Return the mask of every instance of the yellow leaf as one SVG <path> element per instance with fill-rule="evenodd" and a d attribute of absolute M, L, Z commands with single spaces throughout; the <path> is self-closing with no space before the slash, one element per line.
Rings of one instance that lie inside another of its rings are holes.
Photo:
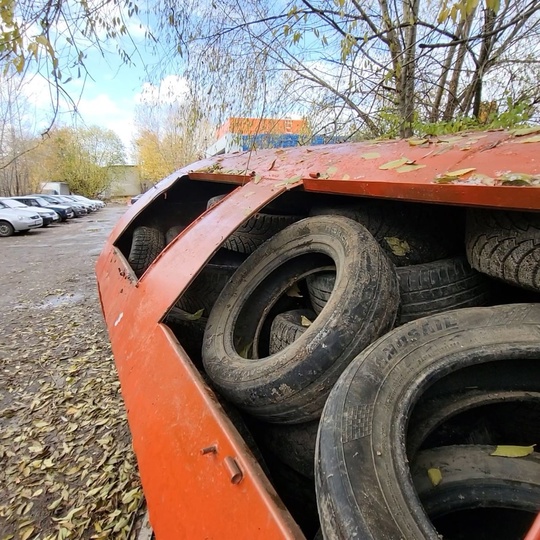
<path fill-rule="evenodd" d="M 514 458 L 525 457 L 533 453 L 535 445 L 529 446 L 500 445 L 489 455 L 496 456 Z"/>
<path fill-rule="evenodd" d="M 312 323 L 308 318 L 303 315 L 301 317 L 301 325 L 305 327 L 309 327 Z"/>
<path fill-rule="evenodd" d="M 303 297 L 300 291 L 299 287 L 297 283 L 295 283 L 286 291 L 286 295 L 290 297 L 294 297 L 301 298 Z"/>
<path fill-rule="evenodd" d="M 138 497 L 140 492 L 138 487 L 124 494 L 122 498 L 122 503 L 124 504 L 128 504 Z"/>
<path fill-rule="evenodd" d="M 536 135 L 519 141 L 521 143 L 535 143 L 540 142 L 540 135 Z"/>
<path fill-rule="evenodd" d="M 404 165 L 409 164 L 413 164 L 415 160 L 411 160 L 408 158 L 404 157 L 399 159 L 391 161 L 379 166 L 379 169 L 384 170 L 395 169 Z"/>
<path fill-rule="evenodd" d="M 384 239 L 390 248 L 394 255 L 399 256 L 404 256 L 412 250 L 407 242 L 394 237 L 385 237 Z"/>
<path fill-rule="evenodd" d="M 452 178 L 457 178 L 465 175 L 476 170 L 477 169 L 473 167 L 471 168 L 466 168 L 453 171 L 448 171 L 441 176 L 445 177 Z"/>
<path fill-rule="evenodd" d="M 34 525 L 26 528 L 20 532 L 20 540 L 28 540 L 33 533 L 35 529 Z"/>
<path fill-rule="evenodd" d="M 367 160 L 380 158 L 380 154 L 377 152 L 370 152 L 359 155 L 361 158 Z"/>
<path fill-rule="evenodd" d="M 425 167 L 425 165 L 419 164 L 406 164 L 401 166 L 396 169 L 396 172 L 401 173 L 405 173 L 417 170 Z"/>
<path fill-rule="evenodd" d="M 442 480 L 442 474 L 439 468 L 429 468 L 427 472 L 429 478 L 432 483 L 435 487 L 439 485 Z"/>
<path fill-rule="evenodd" d="M 540 132 L 540 126 L 536 126 L 534 127 L 522 128 L 511 131 L 511 134 L 517 137 L 519 137 L 534 134 Z"/>
<path fill-rule="evenodd" d="M 428 139 L 408 139 L 408 142 L 410 146 L 418 146 L 423 145 L 429 142 Z"/>

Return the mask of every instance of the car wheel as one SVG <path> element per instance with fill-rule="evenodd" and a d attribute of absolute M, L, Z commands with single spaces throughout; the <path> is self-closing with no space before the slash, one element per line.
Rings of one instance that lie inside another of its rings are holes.
<path fill-rule="evenodd" d="M 467 257 L 472 267 L 479 271 L 512 284 L 538 291 L 540 291 L 540 215 L 535 213 L 494 211 L 486 210 L 470 210 L 467 219 L 466 241 Z"/>
<path fill-rule="evenodd" d="M 318 418 L 328 394 L 342 371 L 354 357 L 370 343 L 390 329 L 394 323 L 399 303 L 398 285 L 394 267 L 373 238 L 360 224 L 341 216 L 321 216 L 305 219 L 291 225 L 266 242 L 241 265 L 223 290 L 210 313 L 203 346 L 203 360 L 207 373 L 221 393 L 249 413 L 272 422 L 299 423 Z M 337 270 L 336 291 L 322 312 L 296 341 L 275 355 L 269 355 L 270 324 L 277 314 L 291 309 L 288 305 L 299 295 L 289 292 L 312 273 L 326 268 Z"/>
<path fill-rule="evenodd" d="M 315 470 L 319 509 L 325 538 L 375 538 L 438 539 L 438 534 L 423 511 L 410 478 L 407 453 L 407 435 L 411 413 L 422 395 L 447 375 L 484 365 L 496 374 L 498 365 L 508 362 L 523 363 L 535 371 L 537 381 L 540 374 L 540 341 L 537 334 L 540 321 L 540 304 L 517 304 L 487 308 L 467 308 L 413 321 L 388 333 L 361 353 L 342 375 L 329 396 L 322 415 L 318 435 Z"/>
<path fill-rule="evenodd" d="M 0 221 L 0 237 L 8 237 L 14 234 L 14 227 L 9 222 L 5 221 Z"/>

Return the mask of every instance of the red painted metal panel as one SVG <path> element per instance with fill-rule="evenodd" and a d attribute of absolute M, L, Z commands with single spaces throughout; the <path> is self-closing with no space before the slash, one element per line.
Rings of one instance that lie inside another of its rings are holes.
<path fill-rule="evenodd" d="M 118 371 L 151 522 L 158 539 L 225 538 L 303 538 L 301 532 L 279 500 L 275 492 L 203 382 L 187 356 L 168 329 L 159 322 L 168 309 L 222 242 L 247 216 L 281 192 L 272 183 L 262 182 L 256 186 L 248 185 L 236 191 L 196 221 L 173 242 L 137 282 L 125 260 L 110 239 L 97 264 L 100 295 Z M 214 446 L 218 451 L 202 453 L 203 449 Z M 123 220 L 124 226 L 131 221 L 129 214 Z M 242 477 L 238 483 L 238 469 Z"/>
<path fill-rule="evenodd" d="M 540 188 L 535 186 L 519 187 L 473 185 L 465 177 L 450 184 L 437 184 L 437 176 L 457 169 L 474 168 L 476 172 L 495 178 L 508 171 L 540 176 L 540 142 L 525 143 L 506 131 L 468 135 L 443 142 L 427 142 L 425 147 L 405 141 L 391 141 L 248 152 L 202 161 L 180 170 L 164 180 L 127 211 L 115 228 L 97 264 L 99 291 L 118 370 L 151 521 L 159 539 L 200 538 L 296 538 L 302 535 L 232 426 L 214 400 L 187 356 L 166 327 L 160 323 L 166 312 L 215 252 L 225 238 L 253 213 L 284 191 L 303 184 L 306 190 L 339 194 L 479 206 L 540 210 Z M 188 182 L 192 179 L 235 184 L 242 186 L 197 219 L 166 248 L 138 281 L 114 243 L 155 198 L 164 197 L 176 181 Z M 409 172 L 380 169 L 381 165 L 404 156 L 425 167 Z M 244 476 L 239 483 L 232 482 L 235 462 Z M 217 445 L 217 453 L 201 453 L 202 449 Z"/>

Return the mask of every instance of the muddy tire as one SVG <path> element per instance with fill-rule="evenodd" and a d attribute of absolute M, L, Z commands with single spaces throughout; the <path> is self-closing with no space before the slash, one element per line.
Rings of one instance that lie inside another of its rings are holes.
<path fill-rule="evenodd" d="M 487 210 L 470 210 L 468 214 L 466 234 L 466 247 L 468 260 L 472 267 L 481 272 L 509 283 L 540 292 L 540 214 L 536 213 L 495 211 Z"/>
<path fill-rule="evenodd" d="M 411 410 L 428 388 L 449 374 L 484 364 L 495 371 L 499 362 L 526 362 L 540 370 L 540 341 L 537 334 L 540 321 L 540 304 L 518 304 L 488 308 L 469 308 L 413 321 L 388 333 L 361 353 L 342 375 L 329 396 L 320 421 L 316 453 L 316 480 L 319 510 L 325 538 L 375 538 L 438 539 L 437 532 L 423 511 L 411 481 L 406 451 L 407 431 Z"/>
<path fill-rule="evenodd" d="M 246 221 L 234 232 L 227 238 L 222 247 L 229 250 L 241 253 L 249 254 L 253 252 L 268 239 L 291 224 L 299 220 L 302 217 L 293 215 L 281 215 L 265 213 L 256 213 Z M 208 208 L 212 207 L 222 199 L 225 195 L 220 195 L 209 200 L 208 204 Z"/>
<path fill-rule="evenodd" d="M 523 538 L 536 513 L 540 510 L 540 455 L 536 453 L 516 460 L 492 455 L 496 446 L 464 445 L 437 448 L 421 452 L 415 460 L 411 468 L 413 482 L 424 510 L 443 538 L 455 538 L 458 531 L 466 534 L 465 538 Z M 499 512 L 509 509 L 520 511 L 522 515 L 515 519 L 508 519 L 505 514 L 489 523 L 485 519 L 475 525 L 479 530 L 474 531 L 475 523 L 470 521 L 460 524 L 459 512 L 476 510 L 480 508 L 490 508 Z M 438 470 L 441 474 L 440 484 L 434 485 L 428 474 L 428 470 Z"/>
<path fill-rule="evenodd" d="M 175 305 L 180 309 L 189 313 L 194 314 L 203 309 L 203 317 L 208 317 L 219 295 L 234 273 L 245 259 L 242 255 L 222 249 L 218 251 L 215 255 L 202 270 Z"/>
<path fill-rule="evenodd" d="M 312 209 L 309 215 L 342 215 L 361 223 L 377 240 L 396 266 L 402 266 L 425 263 L 446 258 L 459 252 L 463 245 L 463 234 L 459 225 L 463 221 L 461 209 L 438 207 L 422 204 L 380 200 L 365 200 L 360 203 L 335 206 L 319 206 Z M 454 213 L 455 216 L 441 216 L 441 212 L 447 214 Z M 452 223 L 452 228 L 446 224 Z"/>
<path fill-rule="evenodd" d="M 310 310 L 302 309 L 304 310 L 294 310 L 278 314 L 272 322 L 269 349 L 270 356 L 282 350 L 295 341 L 304 333 L 307 327 L 302 324 L 302 317 L 306 318 L 311 322 L 316 318 L 316 314 Z"/>
<path fill-rule="evenodd" d="M 318 418 L 328 394 L 342 371 L 354 357 L 370 343 L 390 329 L 394 323 L 399 301 L 397 278 L 393 266 L 370 234 L 358 223 L 340 216 L 320 216 L 299 221 L 277 234 L 257 250 L 242 264 L 222 292 L 210 314 L 203 347 L 203 361 L 208 374 L 219 391 L 247 412 L 271 422 L 300 423 Z M 326 269 L 337 268 L 336 292 L 329 301 L 325 310 L 296 341 L 270 357 L 268 347 L 271 322 L 277 313 L 283 312 L 281 302 L 290 300 L 286 294 L 291 287 L 311 274 Z"/>
<path fill-rule="evenodd" d="M 131 249 L 128 257 L 128 261 L 137 277 L 140 277 L 165 247 L 165 241 L 164 234 L 158 229 L 154 227 L 144 226 L 139 226 L 133 232 Z"/>
<path fill-rule="evenodd" d="M 397 324 L 403 324 L 412 320 L 454 309 L 486 305 L 490 299 L 490 285 L 488 279 L 471 268 L 464 257 L 456 257 L 423 264 L 400 267 L 396 268 L 399 283 L 401 300 L 401 309 Z M 329 273 L 320 273 L 309 277 L 307 281 L 310 299 L 315 312 L 320 313 L 328 300 L 334 287 L 335 274 Z"/>
<path fill-rule="evenodd" d="M 401 267 L 397 269 L 397 273 L 400 285 L 401 303 L 401 311 L 398 325 L 423 317 L 454 309 L 487 305 L 490 299 L 490 285 L 487 278 L 471 268 L 463 256 L 423 264 Z"/>
<path fill-rule="evenodd" d="M 296 471 L 306 477 L 314 479 L 314 462 L 317 431 L 319 423 L 318 421 L 313 421 L 308 423 L 287 425 L 281 424 L 271 424 L 260 422 L 253 429 L 254 434 L 261 445 L 269 450 L 283 462 Z"/>

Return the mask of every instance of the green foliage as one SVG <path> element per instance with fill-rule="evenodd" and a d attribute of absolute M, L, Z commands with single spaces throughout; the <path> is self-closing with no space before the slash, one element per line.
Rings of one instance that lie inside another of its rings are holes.
<path fill-rule="evenodd" d="M 102 193 L 110 186 L 114 179 L 110 172 L 109 166 L 125 164 L 124 150 L 123 145 L 119 138 L 113 131 L 94 126 L 87 128 L 60 128 L 52 131 L 36 153 L 37 157 L 35 175 L 41 177 L 42 181 L 57 181 L 66 182 L 69 186 L 71 191 L 90 197 L 94 197 Z"/>

